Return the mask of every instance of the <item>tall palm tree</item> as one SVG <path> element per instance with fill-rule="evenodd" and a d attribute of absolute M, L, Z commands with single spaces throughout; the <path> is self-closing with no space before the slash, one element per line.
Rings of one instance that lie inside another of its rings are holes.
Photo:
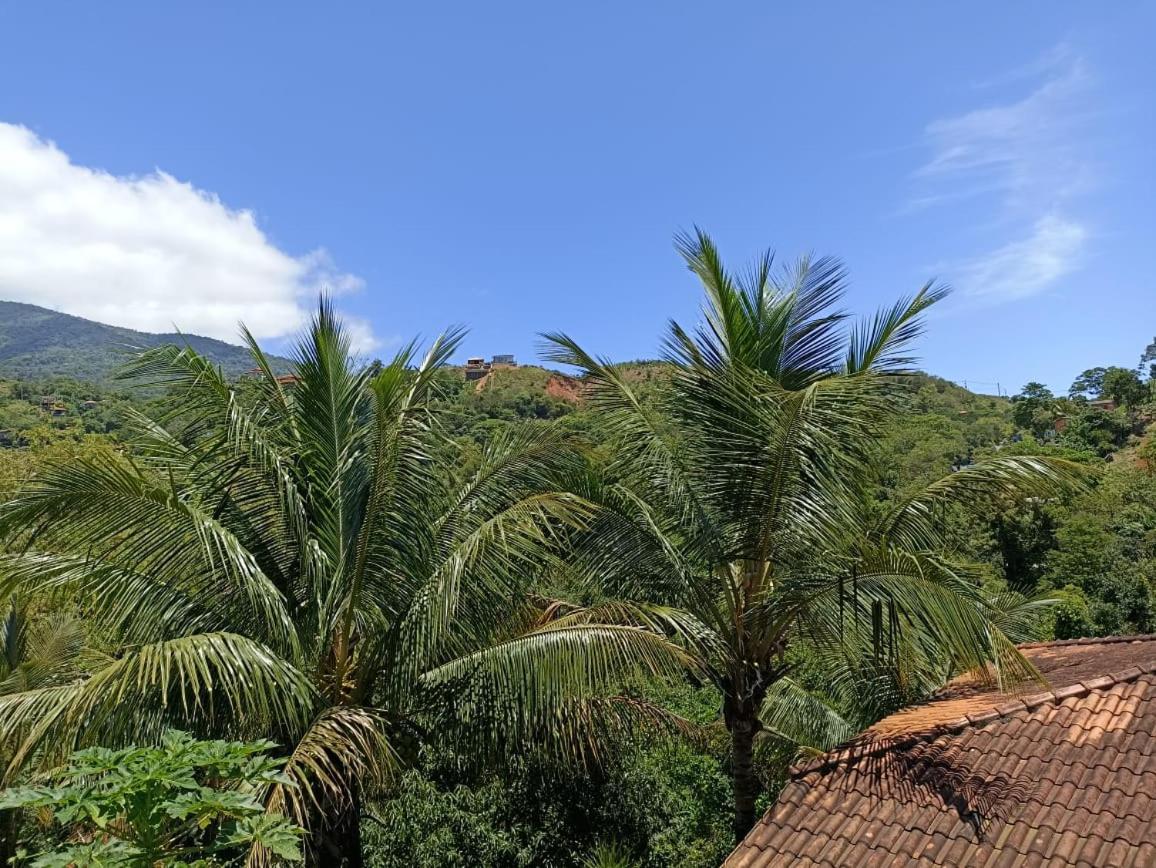
<path fill-rule="evenodd" d="M 288 751 L 287 782 L 267 793 L 268 810 L 283 812 L 307 828 L 313 864 L 360 865 L 359 804 L 367 788 L 386 784 L 419 742 L 441 739 L 467 759 L 485 760 L 527 744 L 562 758 L 589 758 L 601 732 L 652 714 L 635 700 L 618 701 L 608 688 L 641 671 L 662 672 L 686 664 L 685 654 L 653 630 L 626 625 L 594 625 L 553 618 L 530 584 L 552 565 L 558 539 L 589 521 L 590 507 L 555 482 L 578 466 L 579 458 L 551 428 L 534 426 L 489 443 L 475 471 L 460 474 L 433 457 L 447 448 L 437 429 L 436 376 L 462 338 L 455 331 L 436 339 L 422 359 L 411 343 L 383 367 L 351 362 L 349 337 L 324 301 L 295 354 L 295 375 L 281 378 L 247 331 L 255 375 L 233 385 L 210 362 L 189 349 L 166 347 L 144 352 L 130 374 L 171 391 L 173 410 L 161 419 L 137 418 L 131 451 L 50 465 L 0 512 L 0 530 L 19 551 L 0 562 L 0 597 L 11 588 L 30 595 L 63 591 L 80 599 L 93 625 L 119 649 L 109 662 L 82 679 L 0 697 L 0 739 L 14 748 L 9 776 L 30 762 L 53 763 L 81 743 L 108 743 L 154 737 L 173 723 L 207 733 L 271 736 Z"/>
<path fill-rule="evenodd" d="M 640 398 L 620 368 L 590 354 L 565 334 L 545 334 L 548 358 L 583 371 L 591 401 L 616 439 L 615 455 L 601 482 L 591 482 L 587 497 L 602 509 L 582 545 L 579 572 L 626 602 L 615 609 L 629 622 L 631 600 L 674 606 L 688 614 L 670 622 L 718 691 L 731 740 L 736 838 L 753 826 L 759 785 L 753 759 L 759 731 L 783 725 L 783 710 L 815 708 L 786 678 L 791 667 L 788 651 L 799 643 L 850 659 L 891 660 L 902 677 L 939 678 L 947 671 L 993 664 L 999 678 L 1032 674 L 1003 628 L 1008 618 L 950 558 L 938 517 L 946 503 L 980 508 L 988 496 L 1047 492 L 1073 481 L 1073 468 L 1033 457 L 1000 458 L 970 466 L 885 509 L 869 497 L 873 448 L 888 415 L 897 412 L 896 379 L 911 363 L 906 351 L 921 331 L 921 314 L 946 293 L 932 285 L 855 325 L 837 307 L 847 279 L 835 259 L 804 260 L 778 271 L 769 252 L 744 274 L 728 272 L 709 236 L 700 231 L 678 239 L 678 249 L 705 289 L 704 324 L 692 333 L 672 321 L 664 343 L 671 379 L 657 403 Z"/>

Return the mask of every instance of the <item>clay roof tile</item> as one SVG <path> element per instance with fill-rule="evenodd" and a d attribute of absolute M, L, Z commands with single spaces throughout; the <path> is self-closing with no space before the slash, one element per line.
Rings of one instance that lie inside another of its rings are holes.
<path fill-rule="evenodd" d="M 925 864 L 983 866 L 1156 864 L 1156 674 L 1156 636 L 1039 643 L 1021 647 L 1047 680 L 1047 692 L 997 693 L 975 678 L 958 680 L 935 698 L 877 723 L 856 745 L 814 761 L 797 771 L 772 809 L 726 862 L 726 868 L 807 865 L 848 866 Z"/>

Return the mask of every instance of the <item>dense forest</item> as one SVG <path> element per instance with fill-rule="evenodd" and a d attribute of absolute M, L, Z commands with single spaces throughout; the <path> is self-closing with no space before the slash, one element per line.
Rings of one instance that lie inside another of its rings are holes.
<path fill-rule="evenodd" d="M 846 275 L 827 260 L 776 275 L 765 262 L 742 278 L 726 270 L 705 235 L 682 239 L 682 253 L 705 287 L 706 325 L 693 333 L 673 326 L 664 359 L 609 365 L 562 334 L 547 335 L 546 365 L 496 366 L 476 381 L 450 362 L 465 340 L 459 332 L 364 367 L 351 361 L 341 323 L 324 303 L 287 369 L 255 348 L 246 366 L 223 369 L 191 348 L 152 346 L 112 380 L 58 363 L 0 381 L 0 530 L 7 544 L 0 576 L 0 748 L 9 796 L 0 795 L 0 847 L 13 864 L 231 864 L 242 859 L 376 866 L 716 866 L 768 803 L 799 753 L 827 749 L 970 667 L 988 665 L 1008 679 L 1023 677 L 1016 641 L 1151 632 L 1156 614 L 1156 400 L 1156 343 L 1138 350 L 1138 366 L 1078 370 L 1066 395 L 1031 382 L 1012 398 L 981 395 L 912 368 L 922 312 L 942 295 L 933 286 L 859 323 L 835 312 Z"/>

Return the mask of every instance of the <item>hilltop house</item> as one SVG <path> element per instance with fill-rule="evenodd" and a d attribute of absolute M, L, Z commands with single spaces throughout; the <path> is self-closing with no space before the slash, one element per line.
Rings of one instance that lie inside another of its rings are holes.
<path fill-rule="evenodd" d="M 490 363 L 485 362 L 484 357 L 472 357 L 467 359 L 465 367 L 465 378 L 467 381 L 478 380 L 486 376 L 489 372 L 491 368 Z"/>
<path fill-rule="evenodd" d="M 1047 682 L 1048 692 L 1001 694 L 973 679 L 958 679 L 934 699 L 885 718 L 852 742 L 797 768 L 772 807 L 725 862 L 723 868 L 770 868 L 774 866 L 883 866 L 916 864 L 962 866 L 1151 866 L 1156 858 L 1156 635 L 1063 641 L 1020 646 Z"/>
<path fill-rule="evenodd" d="M 471 357 L 467 359 L 464 371 L 466 381 L 480 380 L 490 373 L 494 368 L 503 367 L 517 367 L 514 355 L 510 354 L 499 354 L 493 356 L 491 361 L 487 362 L 483 357 Z"/>

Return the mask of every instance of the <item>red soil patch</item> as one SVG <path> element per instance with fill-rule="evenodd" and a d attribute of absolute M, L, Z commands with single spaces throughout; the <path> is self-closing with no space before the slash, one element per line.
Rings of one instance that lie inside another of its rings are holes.
<path fill-rule="evenodd" d="M 576 404 L 582 401 L 583 385 L 576 379 L 559 374 L 552 374 L 547 381 L 545 388 L 546 393 L 551 397 Z"/>

